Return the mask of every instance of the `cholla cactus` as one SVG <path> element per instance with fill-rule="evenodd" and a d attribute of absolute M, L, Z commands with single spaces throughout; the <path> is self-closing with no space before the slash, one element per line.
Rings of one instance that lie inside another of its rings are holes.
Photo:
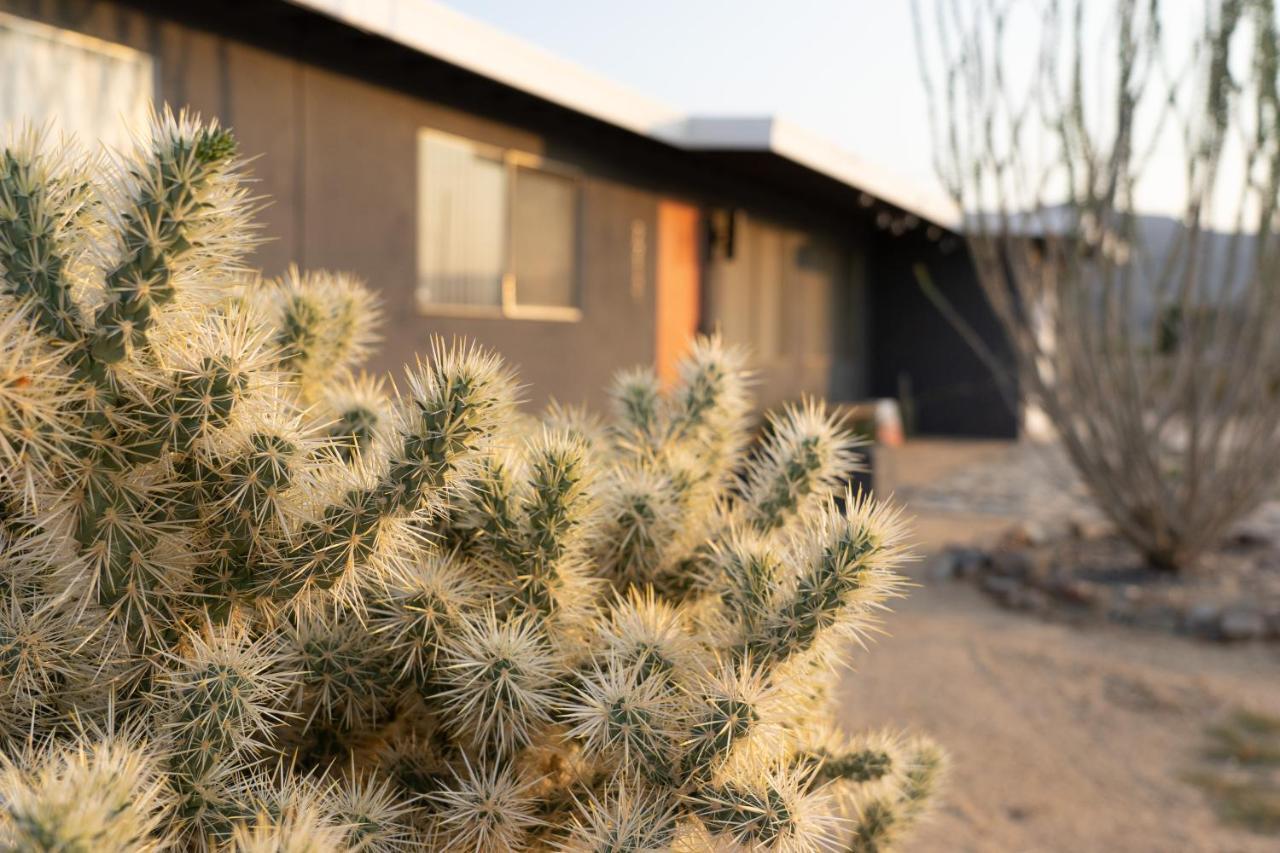
<path fill-rule="evenodd" d="M 492 353 L 438 342 L 396 389 L 354 372 L 376 336 L 377 301 L 351 277 L 290 271 L 281 281 L 259 281 L 239 265 L 252 234 L 233 136 L 211 123 L 164 114 L 134 155 L 105 167 L 27 134 L 0 154 L 0 586 L 0 843 L 8 849 L 445 850 L 882 849 L 920 814 L 944 761 L 936 748 L 917 738 L 839 734 L 828 700 L 833 669 L 899 588 L 902 530 L 893 510 L 845 490 L 855 445 L 821 403 L 810 401 L 773 416 L 753 450 L 742 356 L 712 339 L 697 341 L 669 390 L 645 370 L 618 377 L 612 421 L 557 405 L 538 423 L 517 413 L 514 378 Z"/>

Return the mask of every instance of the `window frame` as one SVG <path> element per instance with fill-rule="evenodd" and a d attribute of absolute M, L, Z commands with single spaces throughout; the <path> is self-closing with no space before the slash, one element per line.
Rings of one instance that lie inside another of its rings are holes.
<path fill-rule="evenodd" d="M 427 316 L 492 319 L 512 319 L 554 322 L 579 322 L 582 318 L 582 274 L 583 172 L 573 166 L 522 150 L 502 147 L 433 128 L 421 128 L 418 133 L 417 194 L 416 205 L 418 218 L 424 214 L 422 149 L 426 139 L 437 138 L 455 144 L 464 143 L 478 155 L 504 164 L 506 180 L 506 202 L 502 238 L 502 270 L 499 305 L 433 302 L 423 297 L 421 282 L 422 260 L 426 245 L 417 238 L 417 266 L 415 278 L 415 301 L 419 314 Z M 571 283 L 572 305 L 551 305 L 521 304 L 518 300 L 518 277 L 515 270 L 514 225 L 518 187 L 517 173 L 522 168 L 542 172 L 570 181 L 574 190 L 573 218 L 573 274 Z M 422 233 L 420 220 L 415 235 Z"/>

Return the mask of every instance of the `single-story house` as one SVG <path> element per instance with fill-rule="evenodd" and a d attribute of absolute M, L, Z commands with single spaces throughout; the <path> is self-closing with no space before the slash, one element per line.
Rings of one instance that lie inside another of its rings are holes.
<path fill-rule="evenodd" d="M 1017 418 L 1002 401 L 995 378 L 916 281 L 923 268 L 954 310 L 1004 358 L 1008 351 L 978 287 L 954 209 L 918 193 L 821 140 L 775 118 L 691 118 L 428 0 L 229 0 L 189 4 L 154 0 L 0 0 L 0 123 L 59 115 L 66 128 L 120 145 L 122 118 L 143 114 L 150 100 L 211 114 L 235 129 L 268 205 L 261 216 L 267 238 L 253 259 L 270 276 L 290 264 L 352 271 L 381 292 L 387 312 L 386 343 L 376 367 L 390 369 L 423 348 L 431 335 L 464 336 L 495 348 L 518 367 L 534 404 L 549 398 L 598 403 L 610 376 L 620 366 L 651 362 L 665 376 L 693 333 L 716 330 L 751 349 L 765 406 L 817 393 L 837 401 L 901 397 L 910 423 L 921 432 L 1002 436 L 1016 434 Z"/>

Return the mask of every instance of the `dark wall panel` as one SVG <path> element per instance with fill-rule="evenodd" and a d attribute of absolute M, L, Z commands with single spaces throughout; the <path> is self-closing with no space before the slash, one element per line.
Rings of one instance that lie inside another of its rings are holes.
<path fill-rule="evenodd" d="M 980 288 L 966 250 L 957 240 L 949 253 L 915 231 L 895 238 L 876 239 L 870 258 L 872 395 L 897 398 L 905 384 L 910 391 L 906 404 L 909 425 L 921 434 L 1003 437 L 1016 437 L 1018 418 L 1008 400 L 1016 398 L 1016 388 L 1009 388 L 1011 397 L 1004 396 L 994 374 L 944 314 L 931 302 L 917 280 L 913 265 L 924 262 L 937 289 L 1004 366 L 1011 364 L 1007 341 Z"/>

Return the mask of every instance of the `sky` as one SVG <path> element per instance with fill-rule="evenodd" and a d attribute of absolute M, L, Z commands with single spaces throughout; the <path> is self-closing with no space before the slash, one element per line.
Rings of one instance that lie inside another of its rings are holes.
<path fill-rule="evenodd" d="M 816 132 L 889 175 L 906 180 L 920 190 L 940 194 L 944 191 L 933 162 L 928 103 L 917 54 L 911 0 L 443 0 L 445 5 L 522 38 L 638 92 L 692 114 L 777 115 Z M 1170 135 L 1164 133 L 1138 188 L 1138 207 L 1148 212 L 1181 214 L 1186 200 L 1181 150 Z M 1196 0 L 1161 0 L 1161 24 L 1174 47 L 1164 48 L 1171 66 L 1184 65 Z M 1109 0 L 1088 0 L 1093 30 L 1086 42 L 1096 48 L 1097 73 L 1106 75 L 1115 35 Z M 1014 65 L 1033 67 L 1039 22 L 1031 12 L 1010 49 Z M 1239 180 L 1224 182 L 1225 208 L 1231 209 L 1230 191 L 1239 192 Z"/>
<path fill-rule="evenodd" d="M 926 188 L 938 186 L 931 162 L 926 99 L 916 62 L 910 0 L 537 0 L 444 0 L 445 5 L 523 38 L 606 77 L 691 114 L 776 114 L 818 133 L 883 170 Z"/>

